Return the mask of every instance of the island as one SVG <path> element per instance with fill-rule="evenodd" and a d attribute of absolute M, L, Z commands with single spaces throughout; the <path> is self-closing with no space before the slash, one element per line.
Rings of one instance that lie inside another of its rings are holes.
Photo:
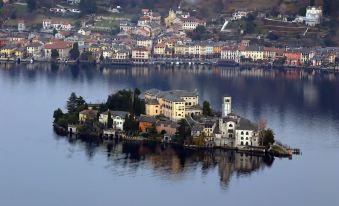
<path fill-rule="evenodd" d="M 267 128 L 267 121 L 263 120 L 255 123 L 237 114 L 232 111 L 232 97 L 228 96 L 221 98 L 222 102 L 222 111 L 216 111 L 212 109 L 208 101 L 203 101 L 202 107 L 200 104 L 198 91 L 176 90 L 164 91 L 157 89 L 151 89 L 147 90 L 142 94 L 138 88 L 131 90 L 121 90 L 108 96 L 107 101 L 103 103 L 87 103 L 84 98 L 73 93 L 70 96 L 67 101 L 67 112 L 62 111 L 60 108 L 54 111 L 53 116 L 54 120 L 53 124 L 55 132 L 60 135 L 67 135 L 89 141 L 94 141 L 111 142 L 117 140 L 122 140 L 146 142 L 150 141 L 155 142 L 160 142 L 166 144 L 176 144 L 188 149 L 216 149 L 235 150 L 240 152 L 254 154 L 268 154 L 283 157 L 290 157 L 294 154 L 300 154 L 300 149 L 292 149 L 288 146 L 282 144 L 275 140 L 275 135 L 272 129 Z"/>

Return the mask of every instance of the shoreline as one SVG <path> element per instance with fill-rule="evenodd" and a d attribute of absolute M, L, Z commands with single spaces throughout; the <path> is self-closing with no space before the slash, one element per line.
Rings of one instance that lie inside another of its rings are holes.
<path fill-rule="evenodd" d="M 20 64 L 24 64 L 47 63 L 59 65 L 81 65 L 88 64 L 92 65 L 115 66 L 126 66 L 135 67 L 140 66 L 163 65 L 180 67 L 181 66 L 207 66 L 230 67 L 237 67 L 241 68 L 254 67 L 258 67 L 277 70 L 281 69 L 286 70 L 295 70 L 318 71 L 324 71 L 328 72 L 339 73 L 339 65 L 329 68 L 330 67 L 312 66 L 302 66 L 280 65 L 273 65 L 257 63 L 252 63 L 244 62 L 246 63 L 227 62 L 219 61 L 215 62 L 207 61 L 199 61 L 195 62 L 196 60 L 180 62 L 180 60 L 157 61 L 139 62 L 128 61 L 112 62 L 92 62 L 82 61 L 78 62 L 72 61 L 67 62 L 61 61 L 56 61 L 56 62 L 45 60 L 36 60 L 32 63 L 28 60 L 22 60 L 18 61 L 14 59 L 0 59 L 0 63 Z"/>
<path fill-rule="evenodd" d="M 55 133 L 60 136 L 80 139 L 84 141 L 93 141 L 103 143 L 111 143 L 117 140 L 120 141 L 124 141 L 132 143 L 157 143 L 171 145 L 179 146 L 186 150 L 199 150 L 203 151 L 210 150 L 219 150 L 217 149 L 228 151 L 234 151 L 239 153 L 252 155 L 256 156 L 269 155 L 276 157 L 283 158 L 287 158 L 291 159 L 293 155 L 300 155 L 300 152 L 297 153 L 292 151 L 292 149 L 287 152 L 274 151 L 270 151 L 269 149 L 262 147 L 246 147 L 242 148 L 225 146 L 203 146 L 191 145 L 181 144 L 174 142 L 167 142 L 161 141 L 154 139 L 149 139 L 138 136 L 133 136 L 121 135 L 117 137 L 108 137 L 105 139 L 104 135 L 91 135 L 87 134 L 83 135 L 75 134 L 71 134 L 66 130 L 59 125 L 53 124 L 53 128 Z"/>

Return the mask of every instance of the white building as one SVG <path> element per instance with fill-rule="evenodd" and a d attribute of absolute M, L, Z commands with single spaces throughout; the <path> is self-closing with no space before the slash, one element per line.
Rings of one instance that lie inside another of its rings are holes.
<path fill-rule="evenodd" d="M 129 113 L 124 111 L 109 111 L 109 110 L 105 112 L 100 114 L 99 118 L 99 122 L 105 125 L 109 124 L 108 123 L 108 116 L 109 112 L 113 121 L 113 125 L 112 125 L 114 129 L 123 130 L 123 127 L 125 120 L 126 115 L 129 115 Z"/>
<path fill-rule="evenodd" d="M 51 30 L 56 29 L 58 31 L 62 30 L 65 31 L 69 31 L 73 28 L 71 24 L 67 22 L 63 21 L 55 21 L 50 19 L 47 19 L 43 20 L 43 29 L 46 30 Z"/>
<path fill-rule="evenodd" d="M 221 51 L 221 58 L 222 60 L 233 61 L 238 63 L 240 62 L 240 58 L 241 54 L 237 47 L 233 46 L 235 47 L 224 47 Z"/>
<path fill-rule="evenodd" d="M 231 97 L 225 97 L 223 98 L 222 111 L 222 116 L 225 117 L 226 117 L 231 113 L 232 99 Z"/>
<path fill-rule="evenodd" d="M 25 31 L 26 30 L 25 21 L 21 20 L 19 20 L 18 23 L 17 27 L 18 25 L 18 31 L 21 32 Z"/>
<path fill-rule="evenodd" d="M 237 11 L 232 14 L 232 19 L 230 19 L 234 21 L 238 20 L 243 19 L 241 18 L 247 17 L 247 16 L 249 12 L 245 11 Z"/>
<path fill-rule="evenodd" d="M 186 31 L 191 31 L 195 29 L 200 25 L 201 26 L 206 26 L 206 21 L 198 19 L 192 17 L 188 17 L 190 18 L 182 19 L 182 29 Z"/>
<path fill-rule="evenodd" d="M 322 19 L 322 8 L 320 7 L 307 7 L 306 11 L 305 24 L 309 26 L 315 26 L 321 23 Z"/>
<path fill-rule="evenodd" d="M 258 130 L 257 126 L 247 119 L 243 118 L 236 114 L 231 112 L 231 97 L 224 97 L 223 99 L 222 114 L 222 118 L 219 119 L 218 126 L 219 130 L 218 132 L 219 138 L 215 138 L 215 144 L 219 146 L 239 147 L 252 146 L 259 146 L 259 139 Z"/>

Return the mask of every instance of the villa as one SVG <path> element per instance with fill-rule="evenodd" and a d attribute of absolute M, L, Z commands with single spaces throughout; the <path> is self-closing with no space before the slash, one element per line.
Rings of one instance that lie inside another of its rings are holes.
<path fill-rule="evenodd" d="M 200 115 L 202 112 L 199 107 L 199 97 L 197 91 L 174 90 L 170 91 L 163 91 L 156 89 L 151 89 L 146 91 L 144 95 L 146 102 L 146 115 L 153 116 L 162 114 L 172 120 L 179 120 L 184 118 L 188 115 Z"/>

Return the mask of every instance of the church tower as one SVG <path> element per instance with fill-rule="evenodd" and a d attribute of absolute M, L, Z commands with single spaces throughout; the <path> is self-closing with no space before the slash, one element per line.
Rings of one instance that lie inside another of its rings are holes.
<path fill-rule="evenodd" d="M 231 97 L 225 97 L 223 98 L 222 111 L 222 117 L 226 117 L 227 115 L 231 113 L 231 107 L 232 109 L 231 105 L 232 101 Z"/>

